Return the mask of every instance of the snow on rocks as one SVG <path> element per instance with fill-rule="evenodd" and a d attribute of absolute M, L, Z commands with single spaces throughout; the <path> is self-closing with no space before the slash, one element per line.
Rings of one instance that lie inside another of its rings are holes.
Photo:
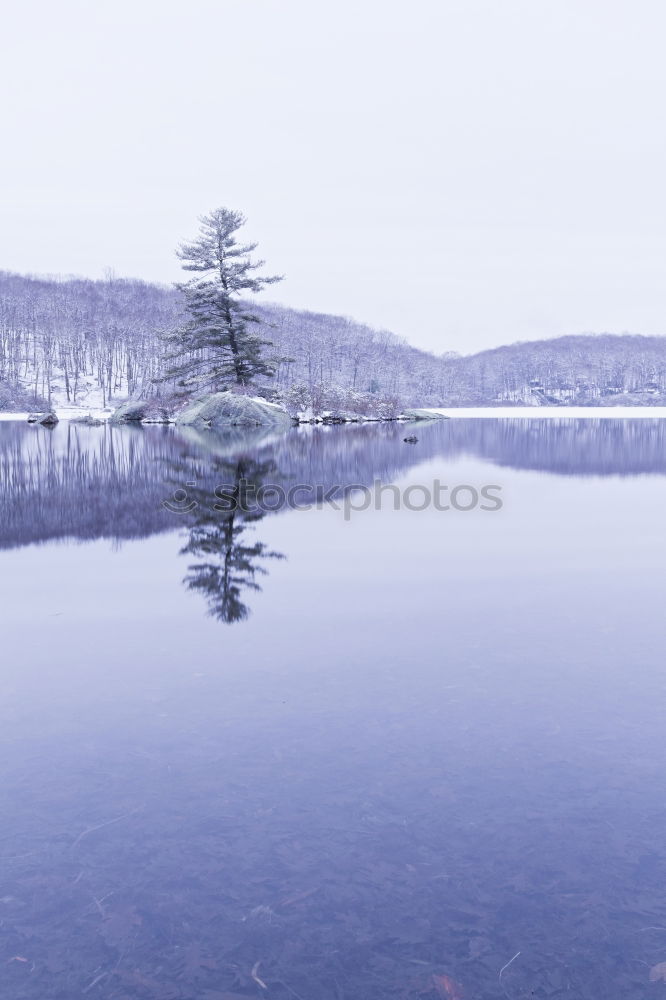
<path fill-rule="evenodd" d="M 46 412 L 30 413 L 27 419 L 29 424 L 39 424 L 45 426 L 54 426 L 60 421 L 54 411 L 48 411 Z"/>
<path fill-rule="evenodd" d="M 227 392 L 220 392 L 206 395 L 191 403 L 176 416 L 176 425 L 190 426 L 200 429 L 216 429 L 237 426 L 243 427 L 264 426 L 287 430 L 292 426 L 293 422 L 287 411 L 276 405 L 260 399 Z"/>
<path fill-rule="evenodd" d="M 173 417 L 171 409 L 162 401 L 155 399 L 147 400 L 128 400 L 117 408 L 108 419 L 113 424 L 160 423 L 173 423 Z"/>

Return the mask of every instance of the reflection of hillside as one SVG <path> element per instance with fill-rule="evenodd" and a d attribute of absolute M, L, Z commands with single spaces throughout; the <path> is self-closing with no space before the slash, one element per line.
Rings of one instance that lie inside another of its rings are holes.
<path fill-rule="evenodd" d="M 501 466 L 559 474 L 580 476 L 607 475 L 666 474 L 666 420 L 657 418 L 624 419 L 521 419 L 492 420 L 484 419 L 450 420 L 438 425 L 439 453 L 451 456 L 468 453 Z"/>
<path fill-rule="evenodd" d="M 297 429 L 272 439 L 269 445 L 259 442 L 253 453 L 271 459 L 280 471 L 276 480 L 286 485 L 290 482 L 320 483 L 329 486 L 335 483 L 370 483 L 375 479 L 390 481 L 413 465 L 435 457 L 454 459 L 469 455 L 503 466 L 568 475 L 633 475 L 641 473 L 666 474 L 666 420 L 645 418 L 635 419 L 484 419 L 454 419 L 408 426 L 389 423 L 329 428 L 318 426 Z M 417 447 L 411 448 L 402 443 L 407 432 L 416 433 L 419 439 Z M 203 446 L 208 439 L 201 437 L 199 444 Z"/>
<path fill-rule="evenodd" d="M 227 435 L 182 433 L 174 428 L 87 427 L 61 424 L 52 431 L 16 423 L 0 424 L 0 548 L 69 537 L 81 540 L 100 538 L 128 539 L 185 526 L 179 517 L 164 510 L 161 501 L 173 494 L 174 488 L 194 479 L 211 497 L 215 486 L 224 481 L 224 467 L 242 457 L 270 468 L 270 480 L 286 487 L 297 482 L 324 486 L 393 480 L 415 463 L 436 457 L 476 456 L 499 465 L 569 475 L 666 474 L 666 422 L 658 419 L 622 420 L 590 419 L 553 421 L 522 419 L 451 420 L 416 426 L 418 446 L 404 445 L 405 426 L 391 423 L 334 428 L 320 427 L 297 428 L 279 437 L 235 431 Z"/>
<path fill-rule="evenodd" d="M 160 462 L 169 446 L 168 436 L 160 429 L 149 435 L 130 428 L 88 428 L 76 425 L 61 425 L 52 431 L 12 423 L 0 426 L 0 546 L 4 548 L 67 537 L 83 540 L 102 538 L 123 539 L 141 537 L 167 528 L 161 515 L 160 500 L 165 495 L 159 472 Z"/>
<path fill-rule="evenodd" d="M 393 424 L 348 428 L 303 428 L 278 437 L 253 430 L 206 435 L 167 427 L 136 428 L 107 426 L 99 428 L 62 424 L 50 431 L 17 423 L 0 424 L 0 547 L 5 548 L 63 538 L 90 540 L 98 538 L 129 539 L 184 527 L 182 519 L 162 508 L 162 500 L 171 496 L 176 488 L 193 479 L 212 503 L 215 486 L 225 482 L 224 469 L 238 457 L 254 457 L 271 468 L 270 481 L 287 486 L 295 482 L 335 484 L 372 482 L 373 478 L 392 478 L 420 457 L 402 443 L 404 429 Z"/>

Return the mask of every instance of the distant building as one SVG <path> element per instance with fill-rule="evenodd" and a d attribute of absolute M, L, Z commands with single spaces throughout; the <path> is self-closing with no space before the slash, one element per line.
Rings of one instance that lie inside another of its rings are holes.
<path fill-rule="evenodd" d="M 574 399 L 576 395 L 576 387 L 569 383 L 563 383 L 555 388 L 548 391 L 562 401 L 570 401 Z"/>
<path fill-rule="evenodd" d="M 601 393 L 600 387 L 583 379 L 577 379 L 576 384 L 576 394 L 582 396 L 589 398 L 597 398 Z"/>

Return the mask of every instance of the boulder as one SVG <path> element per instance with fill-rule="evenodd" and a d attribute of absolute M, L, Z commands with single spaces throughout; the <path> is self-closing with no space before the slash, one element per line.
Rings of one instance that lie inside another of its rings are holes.
<path fill-rule="evenodd" d="M 294 424 L 288 413 L 280 406 L 258 399 L 226 392 L 207 394 L 194 401 L 179 413 L 176 419 L 176 425 L 193 427 L 197 429 L 211 429 L 216 430 L 231 427 L 266 427 L 278 430 L 287 430 Z"/>
<path fill-rule="evenodd" d="M 347 411 L 339 410 L 325 412 L 320 418 L 322 423 L 327 424 L 332 424 L 355 423 L 361 422 L 364 418 L 359 414 Z"/>
<path fill-rule="evenodd" d="M 103 425 L 104 421 L 94 417 L 90 414 L 72 418 L 71 417 L 70 423 L 80 424 L 86 426 L 92 426 L 94 427 Z"/>
<path fill-rule="evenodd" d="M 450 417 L 446 414 L 427 409 L 413 408 L 404 411 L 401 416 L 406 419 L 416 421 L 438 420 L 445 419 L 450 419 Z"/>
<path fill-rule="evenodd" d="M 147 422 L 156 423 L 168 423 L 173 421 L 170 409 L 164 402 L 155 399 L 147 400 L 128 400 L 117 408 L 108 420 L 114 424 L 131 424 Z"/>
<path fill-rule="evenodd" d="M 48 412 L 36 413 L 30 413 L 27 419 L 30 424 L 39 424 L 45 426 L 54 426 L 59 422 L 56 414 L 53 410 Z"/>

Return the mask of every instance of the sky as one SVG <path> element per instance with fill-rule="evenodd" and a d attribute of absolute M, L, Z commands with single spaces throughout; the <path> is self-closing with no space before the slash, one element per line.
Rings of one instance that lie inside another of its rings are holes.
<path fill-rule="evenodd" d="M 167 283 L 180 279 L 176 244 L 195 235 L 198 216 L 221 205 L 245 212 L 247 237 L 258 241 L 269 272 L 287 276 L 266 297 L 294 307 L 341 314 L 396 333 L 425 349 L 466 353 L 508 342 L 583 332 L 666 334 L 666 142 L 664 124 L 666 5 L 660 0 L 191 0 L 25 1 L 5 8 L 0 46 L 0 83 L 4 97 L 0 133 L 0 269 L 31 273 L 134 276 Z"/>

